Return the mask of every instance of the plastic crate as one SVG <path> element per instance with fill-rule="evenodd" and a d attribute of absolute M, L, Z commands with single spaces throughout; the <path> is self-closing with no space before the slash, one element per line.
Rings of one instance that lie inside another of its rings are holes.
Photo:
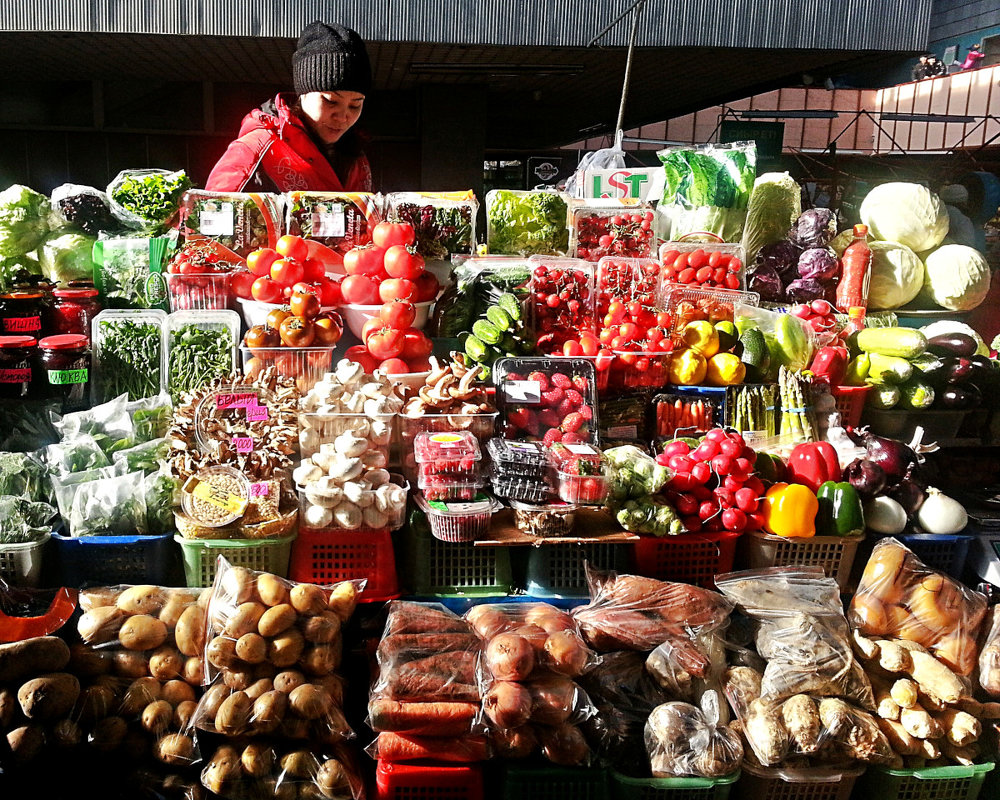
<path fill-rule="evenodd" d="M 831 392 L 836 404 L 836 408 L 841 417 L 842 426 L 857 427 L 861 421 L 870 387 L 866 386 L 832 386 Z"/>
<path fill-rule="evenodd" d="M 797 566 L 822 567 L 828 576 L 834 578 L 842 591 L 846 586 L 857 551 L 863 537 L 816 536 L 809 538 L 786 538 L 754 531 L 748 533 L 745 542 L 745 567 L 752 569 L 779 566 Z"/>
<path fill-rule="evenodd" d="M 509 547 L 477 547 L 472 543 L 444 542 L 432 536 L 426 518 L 421 511 L 411 515 L 411 524 L 402 531 L 397 562 L 399 576 L 411 593 L 422 595 L 457 595 L 473 597 L 509 594 L 514 584 Z"/>
<path fill-rule="evenodd" d="M 839 771 L 821 768 L 814 769 L 784 770 L 761 768 L 748 768 L 745 764 L 734 792 L 740 800 L 850 800 L 855 784 L 864 771 L 864 767 Z M 864 794 L 865 798 L 889 799 L 871 794 Z"/>
<path fill-rule="evenodd" d="M 38 587 L 41 575 L 43 552 L 51 536 L 47 532 L 40 540 L 32 542 L 5 544 L 0 546 L 0 579 L 12 586 L 19 587 Z"/>
<path fill-rule="evenodd" d="M 428 764 L 423 765 L 387 762 L 379 760 L 376 770 L 374 800 L 428 800 L 439 798 L 443 800 L 482 800 L 484 793 L 483 770 L 477 765 L 464 766 Z"/>
<path fill-rule="evenodd" d="M 988 773 L 994 769 L 994 762 L 966 766 L 957 765 L 953 766 L 897 770 L 873 767 L 867 772 L 860 785 L 864 797 L 878 798 L 882 800 L 975 800 L 979 796 Z"/>
<path fill-rule="evenodd" d="M 502 800 L 609 800 L 610 796 L 606 771 L 600 768 L 584 768 L 539 766 L 535 767 L 510 764 L 505 766 L 502 781 Z"/>
<path fill-rule="evenodd" d="M 715 589 L 714 576 L 732 570 L 740 533 L 723 531 L 714 533 L 689 533 L 659 538 L 644 536 L 634 543 L 631 568 L 633 573 L 660 580 L 688 583 L 711 589 Z"/>
<path fill-rule="evenodd" d="M 557 543 L 530 547 L 527 557 L 525 588 L 528 593 L 538 597 L 575 597 L 586 596 L 588 592 L 585 569 L 585 563 L 596 569 L 622 571 L 628 567 L 631 544 L 584 543 Z"/>
<path fill-rule="evenodd" d="M 273 539 L 189 539 L 179 536 L 175 537 L 182 550 L 186 583 L 190 587 L 207 587 L 213 584 L 217 566 L 217 557 L 221 554 L 231 565 L 274 574 L 281 577 L 286 577 L 289 565 L 292 543 L 296 537 L 292 536 Z"/>
<path fill-rule="evenodd" d="M 740 777 L 739 771 L 731 775 L 713 779 L 692 777 L 658 778 L 636 778 L 624 775 L 614 770 L 610 770 L 609 775 L 612 800 L 727 800 L 731 787 Z"/>
<path fill-rule="evenodd" d="M 917 425 L 924 429 L 924 443 L 955 438 L 968 412 L 963 410 L 931 409 L 917 411 L 903 410 L 884 410 L 866 407 L 863 413 L 863 421 L 871 426 L 872 432 L 885 437 L 905 441 L 912 440 Z"/>
<path fill-rule="evenodd" d="M 80 587 L 85 583 L 171 585 L 176 561 L 176 550 L 172 534 L 157 536 L 111 536 L 69 537 L 53 533 L 51 539 L 55 543 L 59 569 L 59 585 Z"/>
<path fill-rule="evenodd" d="M 288 577 L 294 581 L 327 585 L 348 580 L 367 578 L 366 587 L 359 597 L 360 602 L 379 602 L 399 597 L 399 590 L 392 536 L 390 530 L 356 530 L 316 531 L 300 530 L 298 537 L 292 545 Z"/>
<path fill-rule="evenodd" d="M 900 534 L 895 537 L 907 547 L 930 568 L 939 570 L 957 579 L 961 579 L 974 535 L 926 534 Z"/>
<path fill-rule="evenodd" d="M 448 595 L 406 596 L 409 601 L 429 603 L 440 603 L 457 615 L 462 616 L 474 606 L 479 605 L 497 603 L 531 603 L 544 602 L 557 608 L 568 611 L 581 606 L 588 605 L 590 597 L 550 598 L 541 598 L 523 595 L 497 595 L 473 597 Z"/>

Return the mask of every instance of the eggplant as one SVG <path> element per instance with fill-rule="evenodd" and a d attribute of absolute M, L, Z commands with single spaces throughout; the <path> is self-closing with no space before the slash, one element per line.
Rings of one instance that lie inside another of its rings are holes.
<path fill-rule="evenodd" d="M 968 380 L 972 377 L 974 369 L 973 362 L 969 359 L 964 357 L 960 357 L 949 361 L 951 362 L 948 364 L 947 383 L 953 385 L 960 384 Z"/>
<path fill-rule="evenodd" d="M 975 408 L 981 405 L 982 399 L 981 394 L 975 384 L 966 384 L 962 386 L 950 386 L 938 395 L 941 407 L 961 410 Z"/>
<path fill-rule="evenodd" d="M 925 353 L 911 360 L 914 369 L 919 371 L 926 381 L 936 388 L 943 386 L 947 381 L 949 371 L 948 366 L 949 359 L 930 353 Z"/>
<path fill-rule="evenodd" d="M 961 333 L 951 333 L 935 336 L 928 340 L 927 349 L 934 354 L 948 356 L 970 357 L 975 354 L 978 344 L 972 337 Z"/>

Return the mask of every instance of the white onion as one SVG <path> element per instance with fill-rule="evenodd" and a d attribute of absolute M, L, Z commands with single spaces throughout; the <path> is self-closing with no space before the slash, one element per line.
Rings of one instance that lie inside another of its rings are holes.
<path fill-rule="evenodd" d="M 878 496 L 871 500 L 864 508 L 864 518 L 866 527 L 876 532 L 891 535 L 895 535 L 902 532 L 906 528 L 907 518 L 905 510 L 898 502 L 887 496 Z"/>
<path fill-rule="evenodd" d="M 917 521 L 923 531 L 934 534 L 953 534 L 958 533 L 965 529 L 968 521 L 968 515 L 963 505 L 935 488 L 929 488 L 927 497 L 917 513 Z"/>

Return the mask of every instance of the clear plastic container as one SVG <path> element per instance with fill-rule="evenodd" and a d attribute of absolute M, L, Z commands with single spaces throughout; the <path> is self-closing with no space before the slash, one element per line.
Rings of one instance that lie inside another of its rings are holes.
<path fill-rule="evenodd" d="M 486 481 L 481 479 L 468 481 L 454 480 L 437 476 L 429 476 L 421 475 L 418 479 L 418 486 L 429 501 L 471 501 L 486 486 Z"/>
<path fill-rule="evenodd" d="M 485 537 L 488 531 L 491 516 L 502 507 L 496 500 L 485 495 L 480 495 L 471 502 L 430 502 L 421 494 L 417 494 L 415 499 L 418 506 L 427 516 L 432 535 L 436 538 L 448 542 L 470 542 Z"/>
<path fill-rule="evenodd" d="M 760 301 L 759 294 L 752 292 L 666 283 L 661 286 L 660 295 L 660 306 L 671 315 L 671 325 L 670 332 L 676 339 L 687 323 L 696 320 L 708 320 L 714 324 L 723 321 L 735 322 L 735 305 L 739 303 L 756 307 Z"/>
<path fill-rule="evenodd" d="M 650 258 L 654 252 L 653 209 L 649 203 L 630 202 L 626 200 L 576 206 L 570 210 L 570 242 L 569 255 L 596 263 L 605 256 L 632 258 Z"/>
<path fill-rule="evenodd" d="M 376 489 L 363 491 L 355 504 L 361 511 L 360 521 L 355 526 L 352 515 L 337 514 L 337 508 L 344 503 L 342 490 L 324 490 L 314 486 L 296 486 L 299 502 L 299 526 L 303 529 L 317 531 L 372 530 L 395 530 L 401 527 L 405 521 L 406 509 L 405 497 L 403 503 L 396 505 L 387 505 Z M 329 512 L 309 513 L 314 506 Z M 400 484 L 406 483 L 399 477 Z"/>
<path fill-rule="evenodd" d="M 230 303 L 230 293 L 231 271 L 199 274 L 183 274 L 165 273 L 163 277 L 166 281 L 170 312 L 193 310 L 226 310 Z"/>
<path fill-rule="evenodd" d="M 597 314 L 599 319 L 606 315 L 610 301 L 618 299 L 626 303 L 638 300 L 647 310 L 658 307 L 658 296 L 660 265 L 656 259 L 623 258 L 615 256 L 602 258 L 598 261 L 597 274 Z"/>
<path fill-rule="evenodd" d="M 183 393 L 197 389 L 207 381 L 228 376 L 237 370 L 236 351 L 240 333 L 240 318 L 234 311 L 224 310 L 208 311 L 179 311 L 166 316 L 166 389 L 175 400 Z M 183 339 L 185 332 L 190 329 L 207 332 L 219 337 L 220 342 L 226 342 L 225 348 L 220 344 L 218 361 L 210 364 L 199 363 L 197 371 L 191 368 L 181 353 L 187 349 Z"/>
<path fill-rule="evenodd" d="M 445 479 L 445 482 L 475 482 L 480 474 L 482 456 L 477 438 L 468 431 L 455 432 L 421 433 L 416 436 L 414 442 L 414 457 L 417 464 L 422 489 L 425 481 L 429 482 L 433 479 Z"/>
<path fill-rule="evenodd" d="M 284 197 L 278 194 L 227 192 L 215 192 L 193 189 L 185 192 L 180 202 L 180 226 L 185 237 L 200 236 L 214 240 L 228 248 L 243 260 L 253 251 L 260 248 L 273 247 L 284 230 Z"/>
<path fill-rule="evenodd" d="M 546 451 L 547 460 L 559 470 L 574 472 L 580 472 L 587 469 L 597 473 L 603 470 L 606 462 L 602 451 L 593 445 L 585 443 L 567 445 L 561 444 L 554 445 Z"/>
<path fill-rule="evenodd" d="M 662 265 L 661 276 L 663 282 L 698 286 L 706 288 L 715 287 L 736 290 L 745 287 L 745 251 L 741 244 L 694 242 L 664 242 L 659 249 L 659 259 Z M 702 274 L 703 280 L 697 280 L 697 274 Z M 699 272 L 707 267 L 710 272 Z M 691 273 L 685 273 L 684 269 L 691 269 Z M 694 263 L 689 265 L 689 259 Z"/>
<path fill-rule="evenodd" d="M 286 231 L 290 234 L 316 240 L 343 255 L 354 247 L 370 243 L 373 228 L 382 219 L 377 196 L 369 193 L 351 193 L 300 191 L 286 192 Z"/>
<path fill-rule="evenodd" d="M 254 377 L 268 367 L 274 367 L 281 376 L 295 379 L 300 392 L 304 395 L 319 382 L 327 372 L 334 371 L 336 347 L 292 347 L 250 348 L 241 344 L 240 351 L 243 375 Z"/>
<path fill-rule="evenodd" d="M 388 459 L 393 439 L 395 413 L 374 414 L 339 412 L 332 413 L 310 412 L 298 412 L 300 454 L 304 460 L 319 451 L 323 444 L 332 443 L 341 434 L 350 432 L 368 440 L 371 446 L 384 453 Z"/>
<path fill-rule="evenodd" d="M 470 255 L 476 251 L 476 221 L 479 205 L 472 190 L 463 192 L 426 193 L 422 192 L 394 192 L 386 195 L 386 209 L 388 218 L 413 224 L 416 234 L 416 249 L 426 261 L 447 261 L 454 255 Z"/>
<path fill-rule="evenodd" d="M 98 405 L 127 392 L 131 401 L 157 396 L 166 386 L 166 333 L 167 313 L 158 309 L 109 309 L 101 312 L 93 319 L 91 336 L 93 364 L 95 375 L 91 388 L 93 404 Z M 132 341 L 134 332 L 148 330 L 149 351 L 126 348 L 109 347 L 109 337 L 118 332 Z"/>
<path fill-rule="evenodd" d="M 541 477 L 550 471 L 550 462 L 547 450 L 541 443 L 516 441 L 494 436 L 487 444 L 487 451 L 495 472 L 506 477 Z"/>
<path fill-rule="evenodd" d="M 551 471 L 547 472 L 544 477 L 529 477 L 504 475 L 494 470 L 491 473 L 491 484 L 494 494 L 508 500 L 516 500 L 529 503 L 546 503 L 556 498 L 556 475 Z"/>
<path fill-rule="evenodd" d="M 480 444 L 480 451 L 485 450 L 485 443 L 494 435 L 498 414 L 497 410 L 473 414 L 425 414 L 418 417 L 411 417 L 400 414 L 397 418 L 400 442 L 398 461 L 406 478 L 413 483 L 417 481 L 418 470 L 414 455 L 414 441 L 417 435 L 423 432 L 469 431 Z"/>
<path fill-rule="evenodd" d="M 595 265 L 578 258 L 564 258 L 536 255 L 529 259 L 531 272 L 529 312 L 532 329 L 535 333 L 540 351 L 547 352 L 560 349 L 565 341 L 578 339 L 583 330 L 594 331 L 596 327 L 595 312 Z"/>
<path fill-rule="evenodd" d="M 518 530 L 528 535 L 541 538 L 568 536 L 572 531 L 575 520 L 577 505 L 561 502 L 538 505 L 512 500 L 510 504 L 514 511 L 515 524 Z"/>
<path fill-rule="evenodd" d="M 550 449 L 550 454 L 556 469 L 559 498 L 568 503 L 598 505 L 603 503 L 608 493 L 608 484 L 606 476 L 607 465 L 604 456 L 598 449 L 587 444 L 575 444 L 565 445 L 557 444 Z"/>
<path fill-rule="evenodd" d="M 725 418 L 725 389 L 721 393 L 695 392 L 674 392 L 657 394 L 653 397 L 652 404 L 654 419 L 654 427 L 653 432 L 656 437 L 671 438 L 676 435 L 688 436 L 709 430 L 722 424 Z M 701 389 L 708 389 L 716 387 L 691 387 Z"/>
<path fill-rule="evenodd" d="M 626 389 L 635 390 L 664 388 L 669 382 L 669 371 L 672 354 L 659 351 L 654 352 L 627 350 L 614 351 L 615 360 L 610 370 L 607 384 L 610 389 Z"/>
<path fill-rule="evenodd" d="M 236 392 L 220 392 L 204 396 L 196 406 L 194 422 L 196 441 L 201 451 L 219 456 L 251 450 L 262 444 L 268 427 L 268 421 L 277 414 L 283 413 L 270 392 L 264 388 L 245 387 Z"/>
<path fill-rule="evenodd" d="M 569 197 L 565 193 L 528 190 L 493 189 L 486 194 L 488 252 L 492 254 L 527 256 L 540 253 L 563 254 L 567 251 L 569 236 L 567 222 Z M 549 213 L 543 216 L 528 198 L 539 193 L 553 196 L 552 208 Z M 498 203 L 512 206 L 515 213 L 511 215 L 490 213 Z M 541 238 L 531 235 L 543 228 L 552 228 L 551 235 Z"/>
<path fill-rule="evenodd" d="M 185 515 L 204 527 L 217 528 L 227 526 L 244 515 L 250 498 L 251 484 L 248 478 L 241 472 L 230 466 L 214 466 L 201 469 L 183 485 L 181 493 L 181 506 Z"/>

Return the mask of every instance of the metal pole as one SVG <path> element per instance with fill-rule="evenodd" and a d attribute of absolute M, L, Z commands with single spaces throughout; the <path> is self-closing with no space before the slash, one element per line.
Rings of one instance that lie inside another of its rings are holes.
<path fill-rule="evenodd" d="M 627 96 L 630 83 L 632 67 L 634 46 L 637 33 L 639 19 L 646 0 L 641 0 L 634 6 L 631 32 L 628 47 L 626 65 L 621 98 L 616 127 L 616 146 L 620 148 Z"/>

